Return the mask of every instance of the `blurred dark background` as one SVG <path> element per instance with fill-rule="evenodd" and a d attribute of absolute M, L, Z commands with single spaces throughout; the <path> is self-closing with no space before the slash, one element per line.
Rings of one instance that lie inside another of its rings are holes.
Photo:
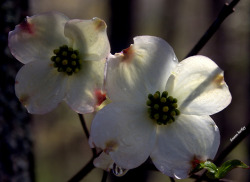
<path fill-rule="evenodd" d="M 222 0 L 206 0 L 200 1 L 184 0 L 77 0 L 2 0 L 0 4 L 0 52 L 1 56 L 0 69 L 0 148 L 0 181 L 18 181 L 27 182 L 31 181 L 44 182 L 59 182 L 68 180 L 90 160 L 91 154 L 86 137 L 83 133 L 77 114 L 72 111 L 63 103 L 56 109 L 45 115 L 29 115 L 16 98 L 13 87 L 16 73 L 22 65 L 10 55 L 7 45 L 7 36 L 9 31 L 14 29 L 14 26 L 22 21 L 24 17 L 47 11 L 59 11 L 71 18 L 88 19 L 98 17 L 105 20 L 108 26 L 108 35 L 111 43 L 112 53 L 119 52 L 133 43 L 133 37 L 139 35 L 153 35 L 165 39 L 173 48 L 180 61 L 184 58 L 214 20 L 226 1 Z M 225 78 L 233 97 L 232 103 L 225 110 L 213 116 L 221 132 L 221 142 L 220 151 L 231 142 L 230 140 L 240 129 L 248 124 L 250 120 L 249 110 L 250 75 L 249 71 L 250 65 L 250 1 L 243 0 L 235 7 L 236 11 L 227 18 L 216 33 L 199 53 L 213 59 L 225 72 Z M 149 171 L 133 170 L 127 173 L 127 177 L 123 178 L 108 177 L 108 181 L 139 181 L 156 182 L 166 181 L 170 179 L 157 171 Z M 249 137 L 239 144 L 226 159 L 239 159 L 250 165 L 249 154 Z M 249 170 L 235 169 L 226 178 L 235 181 L 244 182 L 250 181 Z M 81 181 L 86 182 L 101 181 L 102 170 L 96 168 Z M 89 113 L 86 117 L 89 127 L 93 116 Z M 184 182 L 193 180 L 180 180 Z"/>

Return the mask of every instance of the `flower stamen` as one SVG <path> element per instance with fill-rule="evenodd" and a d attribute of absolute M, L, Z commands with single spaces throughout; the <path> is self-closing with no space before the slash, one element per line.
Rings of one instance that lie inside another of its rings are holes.
<path fill-rule="evenodd" d="M 63 72 L 70 76 L 71 75 L 74 73 L 78 73 L 81 68 L 81 61 L 79 57 L 79 51 L 77 50 L 73 50 L 73 48 L 66 46 L 68 45 L 62 45 L 64 46 L 60 46 L 59 49 L 55 49 L 53 52 L 55 55 L 51 57 L 51 61 L 54 62 L 54 67 L 57 68 L 58 73 L 59 72 Z"/>
<path fill-rule="evenodd" d="M 166 91 L 165 90 L 162 94 L 158 91 L 153 94 L 149 94 L 148 97 L 148 101 L 147 99 L 146 105 L 149 106 L 148 112 L 151 119 L 155 120 L 157 124 L 161 125 L 164 124 L 164 125 L 169 124 L 175 121 L 175 117 L 179 115 L 180 113 L 180 111 L 176 108 L 178 107 L 177 103 L 177 99 L 172 97 L 173 96 L 168 96 L 168 92 Z"/>

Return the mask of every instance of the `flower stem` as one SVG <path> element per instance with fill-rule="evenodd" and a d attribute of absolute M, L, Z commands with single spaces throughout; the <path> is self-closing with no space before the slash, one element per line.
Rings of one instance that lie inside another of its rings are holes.
<path fill-rule="evenodd" d="M 171 182 L 175 182 L 175 179 L 171 177 L 169 177 Z"/>
<path fill-rule="evenodd" d="M 78 182 L 84 178 L 91 170 L 95 168 L 94 164 L 93 163 L 93 162 L 97 155 L 97 152 L 95 148 L 90 149 L 92 150 L 93 157 L 91 159 L 80 171 L 71 178 L 68 182 Z M 87 127 L 86 124 L 84 117 L 82 114 L 78 114 L 82 126 L 85 134 L 87 138 L 88 139 L 90 135 Z"/>
<path fill-rule="evenodd" d="M 85 166 L 75 175 L 67 182 L 78 182 L 84 178 L 91 170 L 95 168 L 94 164 L 93 163 L 94 157 L 92 157 L 92 159 L 88 162 L 86 166 Z"/>
<path fill-rule="evenodd" d="M 78 114 L 79 118 L 81 122 L 82 128 L 83 126 L 83 129 L 88 140 L 89 136 L 89 132 L 87 127 L 85 121 L 83 114 Z"/>
<path fill-rule="evenodd" d="M 103 171 L 102 181 L 100 182 L 106 182 L 108 176 L 108 172 L 107 171 Z"/>
<path fill-rule="evenodd" d="M 234 12 L 234 6 L 241 0 L 233 0 L 230 4 L 226 3 L 225 2 L 224 6 L 215 20 L 205 33 L 198 42 L 188 54 L 186 57 L 186 58 L 197 54 L 204 46 L 208 41 L 214 34 L 218 29 L 222 23 L 230 14 Z"/>
<path fill-rule="evenodd" d="M 78 114 L 79 118 L 81 122 L 81 124 L 83 128 L 85 134 L 87 138 L 88 140 L 90 135 L 87 127 L 86 124 L 83 114 Z M 91 148 L 93 156 L 94 158 L 95 156 L 96 158 L 97 152 L 95 148 Z"/>

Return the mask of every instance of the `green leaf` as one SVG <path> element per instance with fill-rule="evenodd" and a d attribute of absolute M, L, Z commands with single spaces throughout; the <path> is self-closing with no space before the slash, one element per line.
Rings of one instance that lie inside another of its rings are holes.
<path fill-rule="evenodd" d="M 197 172 L 203 169 L 206 169 L 210 174 L 211 172 L 211 174 L 213 177 L 218 170 L 217 166 L 213 163 L 209 161 L 205 161 L 205 162 L 200 163 L 192 170 L 190 174 L 196 173 Z"/>
<path fill-rule="evenodd" d="M 190 174 L 192 174 L 201 170 L 201 169 L 205 169 L 207 170 L 207 174 L 206 172 L 207 177 L 211 179 L 216 180 L 224 178 L 226 174 L 230 171 L 235 168 L 241 168 L 250 169 L 249 166 L 239 160 L 231 160 L 224 162 L 219 168 L 213 163 L 209 161 L 207 161 L 200 163 L 192 170 Z"/>
<path fill-rule="evenodd" d="M 205 174 L 211 179 L 216 179 L 215 175 L 217 174 L 218 170 L 217 166 L 213 163 L 209 161 L 207 161 L 201 164 L 202 166 L 202 168 L 207 169 L 208 172 Z"/>
<path fill-rule="evenodd" d="M 246 168 L 244 169 L 248 168 L 249 170 L 249 166 L 239 160 L 230 160 L 228 161 L 227 161 L 221 165 L 222 166 L 218 168 L 218 172 L 215 174 L 215 178 L 218 179 L 224 178 L 226 174 L 230 171 L 235 168 Z"/>
<path fill-rule="evenodd" d="M 209 161 L 205 161 L 207 162 L 201 163 L 201 167 L 208 170 L 208 171 L 212 173 L 216 173 L 218 169 L 216 165 L 213 163 Z"/>

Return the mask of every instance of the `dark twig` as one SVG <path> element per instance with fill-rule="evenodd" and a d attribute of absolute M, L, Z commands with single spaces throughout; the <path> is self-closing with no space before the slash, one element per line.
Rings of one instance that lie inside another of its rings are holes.
<path fill-rule="evenodd" d="M 175 182 L 175 179 L 171 177 L 169 177 L 171 182 Z"/>
<path fill-rule="evenodd" d="M 81 169 L 76 175 L 71 178 L 68 182 L 78 182 L 84 178 L 89 172 L 95 168 L 95 167 L 93 163 L 94 157 L 88 162 L 88 164 Z"/>
<path fill-rule="evenodd" d="M 85 133 L 85 134 L 87 138 L 88 139 L 90 135 L 89 134 L 88 128 L 87 128 L 83 114 L 78 114 L 79 118 L 81 122 L 81 124 Z"/>
<path fill-rule="evenodd" d="M 81 180 L 83 178 L 94 168 L 96 167 L 93 164 L 93 162 L 97 155 L 97 152 L 95 148 L 91 148 L 93 156 L 90 162 L 85 166 L 75 175 L 68 181 L 71 182 L 77 182 Z M 78 114 L 82 126 L 85 134 L 87 138 L 88 139 L 90 135 L 87 127 L 86 124 L 85 120 L 82 114 Z"/>
<path fill-rule="evenodd" d="M 81 124 L 85 133 L 85 134 L 87 138 L 88 140 L 90 135 L 87 127 L 86 124 L 84 117 L 82 114 L 78 114 L 79 118 L 81 122 Z M 93 157 L 96 157 L 97 153 L 96 149 L 95 148 L 91 148 L 93 155 Z"/>
<path fill-rule="evenodd" d="M 186 58 L 197 54 L 204 46 L 208 41 L 214 34 L 218 29 L 222 23 L 226 18 L 227 17 L 233 12 L 234 12 L 234 6 L 241 0 L 233 0 L 230 4 L 226 3 L 225 2 L 224 6 L 220 12 L 217 18 L 216 19 L 206 32 L 201 38 L 191 51 L 190 51 L 186 57 Z"/>
<path fill-rule="evenodd" d="M 250 122 L 245 128 L 245 130 L 244 130 L 239 134 L 238 135 L 226 148 L 222 151 L 214 161 L 215 164 L 217 165 L 221 165 L 221 164 L 226 157 L 238 144 L 250 134 Z"/>
<path fill-rule="evenodd" d="M 106 182 L 108 176 L 108 172 L 107 171 L 103 171 L 102 181 L 100 182 Z"/>

